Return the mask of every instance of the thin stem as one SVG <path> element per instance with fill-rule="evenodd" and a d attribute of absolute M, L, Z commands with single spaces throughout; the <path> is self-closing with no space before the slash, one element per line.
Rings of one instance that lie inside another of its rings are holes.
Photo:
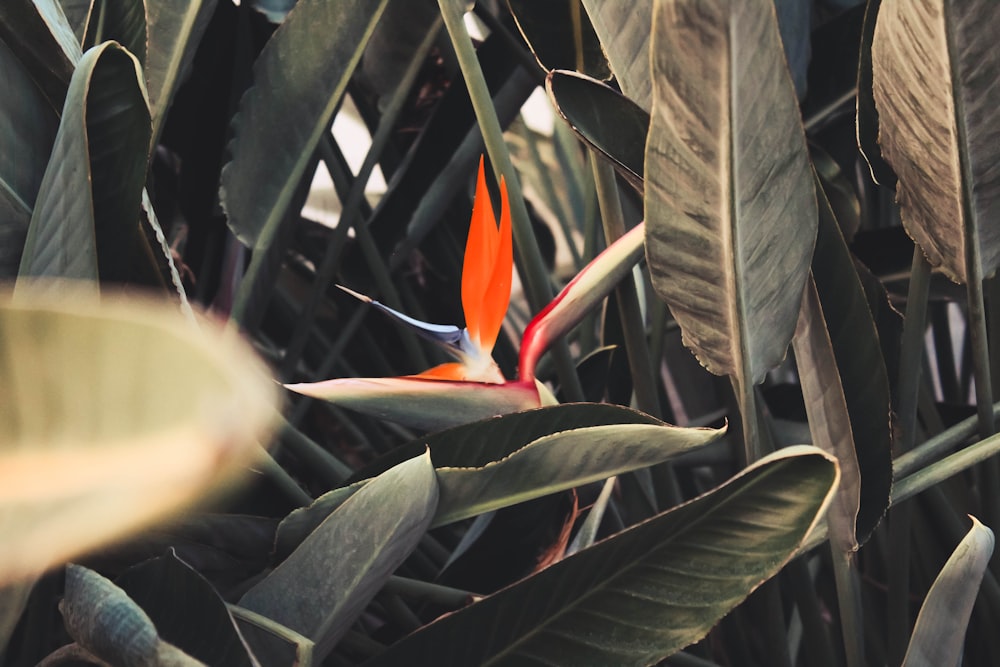
<path fill-rule="evenodd" d="M 336 487 L 353 474 L 353 470 L 347 465 L 307 436 L 282 417 L 280 428 L 280 441 L 326 485 L 331 488 Z"/>
<path fill-rule="evenodd" d="M 900 372 L 897 391 L 897 412 L 902 435 L 898 443 L 900 452 L 908 452 L 916 442 L 917 416 L 921 372 L 924 355 L 924 345 L 930 277 L 930 266 L 921 249 L 914 246 L 900 354 Z M 912 527 L 912 508 L 905 505 L 901 507 L 897 506 L 889 516 L 890 558 L 894 565 L 889 571 L 887 608 L 888 620 L 887 656 L 890 665 L 900 664 L 905 654 L 910 635 L 909 586 L 911 558 L 910 547 L 910 534 Z"/>
<path fill-rule="evenodd" d="M 258 465 L 265 476 L 269 478 L 284 494 L 288 499 L 299 506 L 305 507 L 312 503 L 313 498 L 303 490 L 293 478 L 272 458 L 270 454 L 261 448 Z"/>
<path fill-rule="evenodd" d="M 831 555 L 833 563 L 835 583 L 837 594 L 842 637 L 848 667 L 864 667 L 863 636 L 863 627 L 861 616 L 860 596 L 857 585 L 856 574 L 851 563 L 850 555 L 841 552 L 830 542 Z"/>
<path fill-rule="evenodd" d="M 623 332 L 637 406 L 641 410 L 655 417 L 660 418 L 660 407 L 646 338 L 645 323 L 642 315 L 634 281 L 626 277 L 616 289 L 619 305 L 619 315 Z M 613 169 L 607 162 L 591 157 L 592 165 L 606 241 L 609 246 L 623 236 L 626 230 L 618 189 Z"/>
<path fill-rule="evenodd" d="M 979 416 L 975 415 L 959 422 L 941 433 L 895 459 L 893 463 L 893 476 L 897 479 L 910 475 L 921 467 L 937 459 L 943 454 L 952 450 L 968 440 L 977 432 Z M 992 417 L 995 423 L 1000 416 L 1000 402 L 993 404 Z"/>
<path fill-rule="evenodd" d="M 992 381 L 990 375 L 990 358 L 986 327 L 986 317 L 982 282 L 974 278 L 967 283 L 969 318 L 968 326 L 970 331 L 977 411 L 977 420 L 980 439 L 985 439 L 995 433 L 992 411 L 993 398 L 992 393 Z M 991 458 L 983 464 L 980 492 L 985 521 L 990 525 L 997 525 L 1000 520 L 1000 461 Z"/>
<path fill-rule="evenodd" d="M 411 88 L 441 28 L 441 22 L 439 18 L 432 26 L 416 51 L 380 120 L 369 149 L 343 204 L 338 225 L 331 235 L 325 254 L 316 275 L 313 288 L 296 322 L 294 334 L 282 365 L 282 375 L 288 377 L 293 370 L 309 338 L 317 309 L 336 271 L 349 230 L 361 223 L 361 205 L 364 198 L 366 186 L 386 144 L 391 137 L 398 117 L 409 94 Z"/>

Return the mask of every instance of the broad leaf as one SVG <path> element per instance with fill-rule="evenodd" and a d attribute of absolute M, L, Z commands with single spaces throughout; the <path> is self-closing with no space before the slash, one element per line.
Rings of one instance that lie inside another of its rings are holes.
<path fill-rule="evenodd" d="M 203 664 L 161 639 L 154 624 L 141 608 L 123 591 L 105 578 L 87 568 L 72 564 L 67 566 L 64 598 L 59 605 L 68 632 L 75 641 L 91 653 L 107 663 L 127 667 L 146 665 L 175 665 L 179 667 L 197 667 Z"/>
<path fill-rule="evenodd" d="M 330 402 L 378 418 L 396 422 L 409 427 L 424 430 L 434 430 L 451 427 L 489 417 L 542 406 L 538 385 L 528 382 L 508 382 L 504 384 L 434 380 L 410 376 L 387 378 L 343 378 L 313 383 L 284 385 L 291 391 Z"/>
<path fill-rule="evenodd" d="M 316 643 L 316 655 L 321 660 L 355 621 L 389 576 L 409 555 L 427 530 L 438 503 L 438 487 L 429 452 L 382 473 L 337 509 L 279 566 L 241 598 L 239 605 L 268 617 L 309 638 Z"/>
<path fill-rule="evenodd" d="M 223 337 L 208 321 L 201 322 L 201 331 L 176 313 L 175 305 L 140 301 L 95 301 L 69 291 L 59 303 L 29 291 L 24 296 L 28 305 L 0 305 L 0 498 L 0 584 L 29 576 L 124 535 L 190 503 L 244 469 L 260 452 L 255 442 L 270 431 L 276 397 L 272 384 L 252 352 L 237 340 Z"/>
<path fill-rule="evenodd" d="M 114 581 L 149 617 L 156 627 L 159 636 L 207 665 L 214 667 L 249 667 L 254 664 L 225 603 L 210 583 L 180 559 L 171 549 L 166 555 L 143 562 L 127 570 Z"/>
<path fill-rule="evenodd" d="M 813 444 L 829 453 L 838 461 L 841 472 L 839 487 L 827 516 L 831 540 L 842 553 L 851 553 L 859 548 L 855 530 L 860 500 L 861 478 L 845 393 L 823 311 L 814 281 L 811 276 L 805 289 L 793 346 Z"/>
<path fill-rule="evenodd" d="M 650 59 L 649 48 L 654 0 L 639 0 L 627 3 L 598 0 L 581 0 L 584 6 L 623 93 L 644 110 L 652 109 L 652 78 L 650 74 Z"/>
<path fill-rule="evenodd" d="M 663 422 L 636 410 L 609 404 L 570 403 L 543 407 L 467 424 L 424 436 L 395 448 L 355 473 L 348 481 L 352 482 L 373 477 L 397 464 L 421 454 L 425 448 L 430 448 L 435 467 L 464 468 L 480 467 L 501 460 L 539 438 L 561 432 L 588 427 L 618 424 L 641 424 L 664 426 Z"/>
<path fill-rule="evenodd" d="M 874 97 L 879 116 L 879 136 L 883 154 L 898 176 L 897 195 L 904 226 L 931 262 L 955 282 L 976 282 L 994 273 L 1000 264 L 1000 180 L 995 173 L 1000 160 L 1000 53 L 994 36 L 1000 28 L 1000 3 L 990 0 L 908 2 L 904 0 L 882 0 L 872 46 Z"/>
<path fill-rule="evenodd" d="M 422 664 L 501 665 L 542 664 L 645 665 L 654 663 L 702 637 L 724 615 L 764 581 L 774 575 L 796 551 L 828 502 L 838 479 L 836 464 L 816 449 L 802 446 L 786 449 L 759 462 L 714 491 L 605 540 L 566 559 L 521 582 L 415 632 L 366 664 L 373 666 Z"/>
<path fill-rule="evenodd" d="M 144 69 L 148 89 L 153 127 L 152 135 L 154 145 L 161 129 L 163 121 L 177 90 L 184 79 L 191 64 L 198 44 L 213 13 L 218 0 L 147 0 L 149 47 Z"/>
<path fill-rule="evenodd" d="M 645 145 L 650 121 L 648 113 L 629 99 L 603 83 L 573 72 L 554 70 L 546 78 L 546 88 L 550 99 L 560 115 L 583 141 L 600 155 L 610 160 L 617 170 L 638 192 L 643 193 L 643 166 Z"/>
<path fill-rule="evenodd" d="M 711 373 L 735 376 L 744 393 L 783 359 L 794 329 L 816 234 L 816 200 L 798 106 L 786 66 L 770 0 L 730 1 L 656 0 L 653 33 L 654 106 L 646 152 L 646 250 L 654 286 L 681 327 L 684 341 Z"/>
<path fill-rule="evenodd" d="M 966 629 L 982 580 L 994 548 L 994 536 L 992 531 L 971 516 L 973 525 L 946 563 L 930 588 L 919 613 L 903 663 L 904 667 L 916 667 L 926 665 L 955 665 L 960 664 Z"/>
<path fill-rule="evenodd" d="M 268 42 L 254 66 L 254 83 L 241 100 L 234 124 L 235 135 L 230 145 L 232 159 L 222 170 L 220 195 L 230 226 L 243 243 L 252 246 L 270 243 L 259 236 L 265 228 L 275 229 L 283 218 L 320 138 L 329 127 L 333 114 L 387 0 L 300 0 Z"/>
<path fill-rule="evenodd" d="M 514 18 L 518 28 L 541 67 L 548 71 L 558 69 L 576 71 L 596 79 L 608 80 L 612 73 L 599 41 L 580 0 L 507 0 L 507 4 Z"/>
<path fill-rule="evenodd" d="M 0 69 L 3 73 L 6 94 L 0 95 L 0 126 L 4 127 L 3 148 L 0 152 L 0 279 L 10 280 L 16 276 L 31 216 L 56 134 L 59 122 L 56 112 L 43 95 L 15 53 L 0 38 Z"/>
<path fill-rule="evenodd" d="M 819 209 L 819 227 L 812 267 L 815 284 L 844 392 L 860 477 L 860 502 L 855 528 L 858 542 L 864 543 L 883 517 L 888 506 L 892 477 L 891 455 L 893 436 L 891 416 L 889 379 L 883 354 L 898 354 L 898 340 L 882 340 L 872 313 L 872 306 L 856 265 L 846 245 L 822 187 L 817 186 Z M 842 481 L 848 477 L 847 463 L 841 462 Z M 882 291 L 880 308 L 891 309 Z M 899 315 L 893 311 L 879 314 L 884 318 Z M 877 289 L 879 285 L 876 279 L 871 287 Z"/>
<path fill-rule="evenodd" d="M 148 105 L 138 63 L 133 56 L 113 41 L 88 50 L 73 74 L 51 158 L 40 187 L 20 265 L 19 278 L 43 276 L 95 280 L 125 281 L 129 275 L 131 251 L 139 233 L 139 204 L 145 180 L 150 131 Z"/>
<path fill-rule="evenodd" d="M 712 442 L 724 434 L 724 430 L 680 428 L 664 424 L 644 414 L 616 406 L 585 404 L 567 404 L 508 415 L 430 435 L 374 463 L 372 468 L 359 474 L 371 475 L 413 450 L 419 444 L 429 447 L 436 466 L 441 495 L 433 527 L 607 478 L 613 475 L 660 463 L 678 454 Z M 323 495 L 310 506 L 291 513 L 279 527 L 276 552 L 280 555 L 291 550 L 333 510 L 368 482 L 363 480 Z"/>

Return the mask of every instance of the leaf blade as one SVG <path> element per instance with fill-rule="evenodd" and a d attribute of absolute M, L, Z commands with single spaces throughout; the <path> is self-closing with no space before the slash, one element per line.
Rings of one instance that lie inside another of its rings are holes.
<path fill-rule="evenodd" d="M 688 504 L 643 523 L 564 560 L 515 585 L 417 631 L 368 663 L 374 666 L 413 664 L 561 664 L 568 662 L 596 665 L 651 664 L 702 636 L 718 618 L 775 571 L 794 553 L 827 503 L 837 475 L 836 464 L 813 448 L 794 448 L 761 461 L 721 487 Z M 747 558 L 751 543 L 768 555 L 756 561 Z M 743 541 L 718 525 L 748 529 Z M 781 512 L 782 518 L 764 522 L 759 517 Z M 725 557 L 709 546 L 721 547 Z"/>
<path fill-rule="evenodd" d="M 765 372 L 782 361 L 792 336 L 815 239 L 816 205 L 801 120 L 769 1 L 707 3 L 659 0 L 655 5 L 653 39 L 654 107 L 646 150 L 646 248 L 654 286 L 680 324 L 685 343 L 712 373 L 733 375 L 747 385 L 760 383 Z"/>

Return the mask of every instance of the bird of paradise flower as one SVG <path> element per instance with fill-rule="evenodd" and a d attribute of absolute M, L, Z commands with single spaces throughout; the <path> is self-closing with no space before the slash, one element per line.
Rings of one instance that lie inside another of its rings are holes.
<path fill-rule="evenodd" d="M 506 182 L 500 179 L 501 210 L 499 228 L 486 187 L 483 161 L 481 157 L 470 227 L 463 264 L 461 298 L 467 327 L 432 324 L 416 320 L 352 290 L 340 287 L 446 349 L 456 360 L 414 375 L 385 378 L 341 378 L 317 382 L 284 385 L 291 391 L 419 429 L 438 429 L 557 402 L 548 389 L 534 377 L 535 364 L 553 340 L 566 333 L 623 278 L 641 258 L 643 247 L 643 225 L 639 225 L 608 248 L 579 273 L 554 300 L 531 321 L 523 333 L 518 380 L 506 380 L 491 355 L 509 305 L 513 264 L 512 229 Z"/>

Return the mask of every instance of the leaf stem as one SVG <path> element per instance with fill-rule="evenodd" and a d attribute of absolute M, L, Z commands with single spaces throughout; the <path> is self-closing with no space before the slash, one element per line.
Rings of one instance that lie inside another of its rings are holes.
<path fill-rule="evenodd" d="M 856 573 L 852 566 L 850 554 L 845 554 L 830 541 L 830 546 L 839 611 L 842 638 L 848 667 L 861 667 L 865 665 L 864 659 L 863 642 L 864 635 L 861 614 L 860 594 L 857 586 Z"/>
<path fill-rule="evenodd" d="M 921 372 L 924 354 L 924 334 L 926 322 L 931 268 L 920 247 L 914 246 L 900 354 L 900 365 L 896 408 L 902 435 L 898 443 L 898 450 L 905 453 L 911 450 L 916 440 L 917 414 Z M 889 544 L 890 560 L 895 564 L 888 572 L 888 625 L 887 648 L 889 666 L 900 664 L 906 651 L 910 635 L 909 587 L 911 556 L 910 551 L 910 538 L 913 509 L 907 504 L 895 506 L 889 516 Z"/>

